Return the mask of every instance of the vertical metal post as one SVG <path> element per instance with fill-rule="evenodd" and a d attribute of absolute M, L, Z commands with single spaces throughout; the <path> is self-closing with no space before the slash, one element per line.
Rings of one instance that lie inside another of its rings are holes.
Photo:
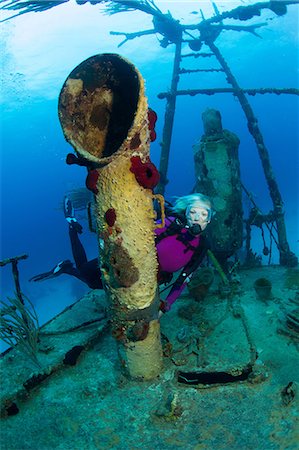
<path fill-rule="evenodd" d="M 176 43 L 175 55 L 174 60 L 171 85 L 170 94 L 167 98 L 166 110 L 165 111 L 163 132 L 162 136 L 161 151 L 160 163 L 159 167 L 160 177 L 160 181 L 155 191 L 160 194 L 164 194 L 166 184 L 168 183 L 167 176 L 168 165 L 174 119 L 176 102 L 177 86 L 178 86 L 181 55 L 182 41 L 181 36 Z"/>
<path fill-rule="evenodd" d="M 12 270 L 16 291 L 16 296 L 22 305 L 26 305 L 25 304 L 21 290 L 19 277 L 18 262 L 20 260 L 29 258 L 28 257 L 27 253 L 22 255 L 10 258 L 3 260 L 0 261 L 0 267 L 3 267 L 8 264 L 12 264 Z M 28 318 L 25 314 L 21 313 L 23 319 L 25 324 L 28 325 Z"/>

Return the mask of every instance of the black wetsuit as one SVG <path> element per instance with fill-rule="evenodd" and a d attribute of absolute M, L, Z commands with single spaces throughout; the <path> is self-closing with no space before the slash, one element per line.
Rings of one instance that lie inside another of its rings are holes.
<path fill-rule="evenodd" d="M 97 257 L 89 261 L 87 259 L 86 253 L 82 244 L 78 236 L 78 232 L 71 226 L 69 228 L 69 233 L 72 250 L 73 255 L 76 267 L 72 266 L 68 270 L 63 272 L 74 276 L 82 281 L 88 285 L 92 289 L 102 289 L 103 285 L 101 279 L 101 273 Z"/>
<path fill-rule="evenodd" d="M 62 261 L 49 271 L 32 277 L 29 281 L 40 281 L 57 277 L 62 274 L 67 274 L 75 277 L 86 284 L 92 289 L 102 289 L 103 287 L 101 277 L 101 273 L 97 258 L 88 261 L 84 248 L 79 238 L 78 233 L 83 229 L 77 222 L 69 224 L 69 233 L 72 251 L 75 263 L 75 268 L 73 263 L 69 260 Z"/>

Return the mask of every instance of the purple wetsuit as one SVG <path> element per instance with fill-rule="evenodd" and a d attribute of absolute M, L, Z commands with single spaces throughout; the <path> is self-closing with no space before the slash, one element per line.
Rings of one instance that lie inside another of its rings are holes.
<path fill-rule="evenodd" d="M 181 227 L 173 234 L 167 235 L 166 231 L 176 219 L 173 216 L 165 219 L 166 227 L 155 230 L 155 234 L 158 236 L 164 233 L 164 236 L 156 244 L 157 253 L 159 264 L 159 270 L 158 279 L 163 283 L 163 276 L 160 274 L 172 274 L 182 269 L 182 273 L 178 277 L 161 308 L 164 312 L 169 310 L 173 304 L 180 295 L 186 286 L 188 277 L 200 264 L 206 253 L 206 245 L 201 235 L 193 236 L 187 228 Z"/>

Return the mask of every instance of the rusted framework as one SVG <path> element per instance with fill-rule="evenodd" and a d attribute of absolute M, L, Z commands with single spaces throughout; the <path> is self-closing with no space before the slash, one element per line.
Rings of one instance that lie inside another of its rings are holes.
<path fill-rule="evenodd" d="M 276 0 L 259 2 L 246 6 L 242 5 L 229 11 L 220 13 L 216 4 L 212 2 L 215 15 L 207 19 L 201 10 L 201 20 L 198 24 L 184 25 L 174 19 L 170 12 L 164 14 L 152 0 L 90 0 L 90 4 L 103 4 L 106 12 L 110 14 L 138 10 L 145 12 L 153 17 L 153 29 L 130 33 L 112 31 L 111 34 L 125 37 L 119 47 L 128 41 L 146 35 L 155 34 L 159 37 L 161 46 L 165 48 L 169 45 L 174 45 L 175 49 L 171 85 L 169 92 L 159 94 L 158 98 L 166 98 L 166 103 L 161 148 L 161 155 L 159 169 L 161 177 L 157 190 L 158 193 L 164 193 L 167 182 L 167 176 L 177 95 L 211 95 L 221 93 L 231 93 L 238 99 L 246 117 L 249 133 L 253 136 L 262 165 L 273 205 L 273 212 L 276 224 L 278 239 L 278 247 L 281 265 L 293 266 L 298 263 L 298 259 L 290 249 L 287 239 L 282 198 L 272 169 L 268 150 L 265 145 L 264 140 L 255 115 L 246 95 L 266 94 L 286 94 L 299 95 L 299 90 L 295 88 L 277 89 L 273 88 L 247 89 L 241 88 L 231 69 L 221 53 L 215 42 L 223 30 L 247 32 L 259 37 L 257 30 L 268 24 L 266 22 L 250 25 L 242 25 L 251 19 L 262 15 L 263 10 L 270 10 L 275 16 L 282 16 L 287 14 L 287 6 L 299 4 L 299 0 Z M 212 71 L 223 72 L 230 87 L 210 89 L 202 89 L 178 90 L 180 76 L 195 71 L 180 67 L 182 59 L 192 57 L 200 59 L 211 57 L 216 58 L 218 66 L 208 69 L 194 69 L 198 71 Z M 38 0 L 32 1 L 0 0 L 0 8 L 18 12 L 14 15 L 35 11 L 36 12 L 47 10 L 69 0 L 51 1 Z M 186 44 L 193 50 L 191 54 L 181 54 Z M 237 25 L 225 24 L 225 19 L 233 19 L 239 22 Z M 207 46 L 211 52 L 201 52 L 203 45 Z M 86 0 L 76 0 L 79 5 L 89 2 Z"/>

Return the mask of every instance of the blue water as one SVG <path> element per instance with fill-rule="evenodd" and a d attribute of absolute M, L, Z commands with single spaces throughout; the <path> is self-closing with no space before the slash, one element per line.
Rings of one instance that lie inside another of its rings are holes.
<path fill-rule="evenodd" d="M 158 93 L 167 91 L 170 85 L 174 47 L 170 45 L 167 49 L 160 48 L 157 36 L 147 36 L 132 40 L 118 48 L 123 37 L 110 36 L 109 30 L 131 32 L 151 28 L 151 18 L 140 12 L 110 16 L 104 15 L 98 6 L 66 4 L 43 13 L 30 13 L 1 24 L 2 50 L 1 161 L 1 259 L 25 253 L 29 255 L 28 259 L 19 263 L 22 290 L 36 304 L 42 323 L 79 297 L 88 290 L 83 284 L 66 276 L 41 283 L 29 283 L 28 279 L 38 273 L 48 270 L 62 259 L 72 259 L 66 225 L 60 205 L 66 190 L 84 186 L 86 173 L 84 168 L 65 165 L 65 155 L 73 149 L 64 140 L 57 114 L 57 101 L 63 82 L 73 68 L 89 56 L 105 52 L 118 53 L 130 59 L 139 69 L 146 81 L 146 88 L 149 104 L 158 114 L 157 139 L 151 146 L 151 158 L 155 164 L 159 165 L 165 102 L 157 98 Z M 237 134 L 241 141 L 239 150 L 242 180 L 263 212 L 267 213 L 272 207 L 254 141 L 248 132 L 245 117 L 238 102 L 229 94 L 211 96 L 178 97 L 166 194 L 166 198 L 189 193 L 195 183 L 192 147 L 203 134 L 201 114 L 208 107 L 221 110 L 223 127 Z M 249 23 L 268 23 L 258 31 L 260 38 L 248 33 L 224 31 L 216 42 L 242 87 L 298 87 L 298 6 L 290 6 L 287 16 L 271 19 L 275 15 L 267 13 Z M 298 177 L 298 110 L 298 96 L 258 95 L 249 99 L 260 125 L 285 205 L 288 239 L 292 250 L 299 256 Z M 222 73 L 183 75 L 178 89 L 216 87 L 228 87 Z M 170 9 L 174 17 L 189 23 L 201 20 L 190 11 L 198 10 L 198 2 L 157 2 L 163 11 Z M 13 293 L 13 281 L 10 267 L 1 268 L 1 290 L 4 297 Z M 90 259 L 97 254 L 96 238 L 88 231 L 87 221 L 83 220 L 84 231 L 83 240 Z M 221 2 L 217 3 L 221 11 L 240 5 L 254 2 Z M 183 62 L 182 67 L 195 68 L 198 61 L 189 59 Z M 254 250 L 261 254 L 262 244 L 257 233 Z M 211 6 L 204 2 L 207 17 L 212 14 Z M 215 67 L 213 59 L 204 61 L 205 67 Z M 191 50 L 186 46 L 185 54 Z"/>

